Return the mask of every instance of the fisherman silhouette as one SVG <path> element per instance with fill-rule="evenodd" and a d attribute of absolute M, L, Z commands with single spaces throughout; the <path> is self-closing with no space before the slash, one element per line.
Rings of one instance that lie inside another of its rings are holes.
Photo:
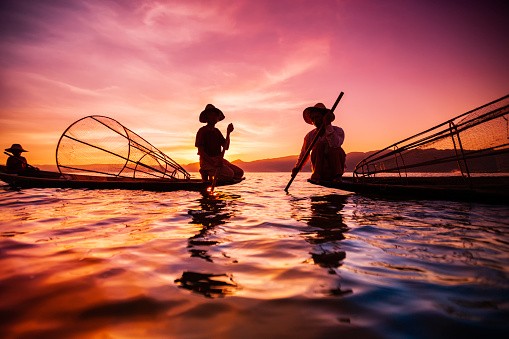
<path fill-rule="evenodd" d="M 316 126 L 316 128 L 311 131 L 305 136 L 301 152 L 295 166 L 292 170 L 292 175 L 294 175 L 300 170 L 297 165 L 302 161 L 306 162 L 309 156 L 307 151 L 318 132 L 321 133 L 318 138 L 311 151 L 311 156 L 312 172 L 311 180 L 320 181 L 340 181 L 345 169 L 346 154 L 341 146 L 343 144 L 345 136 L 343 129 L 339 127 L 331 125 L 331 122 L 335 120 L 335 115 L 321 103 L 317 103 L 315 106 L 306 108 L 303 112 L 303 117 L 306 123 Z"/>
<path fill-rule="evenodd" d="M 29 165 L 25 157 L 20 154 L 28 151 L 24 149 L 20 144 L 12 144 L 11 148 L 6 148 L 4 153 L 9 156 L 6 162 L 6 167 L 7 173 L 14 174 L 30 174 L 35 172 L 39 170 L 39 169 L 33 166 Z"/>
<path fill-rule="evenodd" d="M 207 124 L 197 131 L 195 145 L 198 149 L 198 154 L 200 157 L 200 173 L 203 180 L 212 180 L 212 178 L 217 172 L 219 179 L 227 180 L 234 180 L 243 178 L 244 171 L 239 167 L 228 162 L 224 157 L 224 151 L 228 149 L 230 144 L 230 134 L 234 129 L 233 124 L 230 123 L 227 128 L 226 139 L 219 130 L 215 127 L 216 123 L 225 119 L 223 112 L 211 104 L 207 104 L 205 108 L 200 114 L 199 121 Z"/>

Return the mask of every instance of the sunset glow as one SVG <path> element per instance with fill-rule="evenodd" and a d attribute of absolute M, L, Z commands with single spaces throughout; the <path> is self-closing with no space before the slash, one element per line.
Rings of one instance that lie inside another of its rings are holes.
<path fill-rule="evenodd" d="M 3 0 L 0 5 L 1 48 L 0 90 L 0 144 L 4 149 L 17 142 L 30 151 L 26 156 L 33 164 L 54 164 L 56 144 L 66 128 L 80 118 L 91 115 L 104 115 L 116 119 L 181 164 L 199 161 L 194 143 L 197 130 L 202 126 L 197 117 L 208 102 L 222 109 L 227 118 L 216 126 L 225 134 L 228 123 L 234 123 L 231 148 L 226 152 L 226 159 L 248 161 L 299 154 L 304 134 L 312 128 L 302 120 L 302 109 L 321 101 L 330 108 L 340 91 L 346 93 L 336 112 L 335 123 L 346 132 L 345 152 L 376 150 L 509 93 L 509 48 L 506 23 L 509 11 L 503 1 L 455 1 L 359 0 L 294 1 L 290 0 L 136 1 Z"/>

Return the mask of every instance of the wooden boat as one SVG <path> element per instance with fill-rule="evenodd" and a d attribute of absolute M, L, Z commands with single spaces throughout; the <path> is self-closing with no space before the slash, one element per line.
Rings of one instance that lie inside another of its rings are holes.
<path fill-rule="evenodd" d="M 175 191 L 179 190 L 200 191 L 204 191 L 211 186 L 211 182 L 198 179 L 169 179 L 147 178 L 137 178 L 115 177 L 90 175 L 66 174 L 63 175 L 57 172 L 45 171 L 33 171 L 26 175 L 10 174 L 6 173 L 5 166 L 0 166 L 0 180 L 15 188 L 67 188 L 90 189 L 113 189 L 136 190 L 163 191 Z M 234 185 L 242 181 L 242 179 L 237 180 L 225 181 L 218 180 L 216 186 Z"/>
<path fill-rule="evenodd" d="M 445 177 L 409 177 L 405 182 L 401 182 L 398 178 L 385 177 L 365 178 L 360 181 L 354 177 L 343 177 L 341 182 L 319 181 L 307 180 L 312 184 L 370 196 L 381 197 L 385 197 L 393 199 L 415 199 L 438 200 L 465 201 L 494 203 L 501 204 L 509 204 L 509 177 L 481 177 L 471 180 L 475 183 L 473 187 L 468 186 L 468 184 L 459 182 L 462 178 L 455 176 Z"/>
<path fill-rule="evenodd" d="M 48 188 L 119 189 L 161 191 L 169 191 L 182 190 L 201 191 L 211 187 L 212 183 L 198 179 L 192 179 L 190 174 L 176 162 L 136 133 L 109 117 L 95 115 L 82 118 L 70 125 L 63 133 L 58 143 L 56 151 L 56 161 L 58 172 L 30 170 L 21 175 L 7 173 L 5 166 L 0 166 L 0 179 L 13 187 L 20 188 Z M 244 179 L 225 181 L 218 180 L 214 186 L 222 186 L 236 184 Z"/>
<path fill-rule="evenodd" d="M 359 193 L 396 197 L 421 199 L 465 200 L 509 204 L 509 95 L 503 97 L 460 115 L 441 124 L 393 144 L 368 156 L 357 164 L 351 177 L 345 178 L 340 182 L 309 181 L 314 184 Z"/>

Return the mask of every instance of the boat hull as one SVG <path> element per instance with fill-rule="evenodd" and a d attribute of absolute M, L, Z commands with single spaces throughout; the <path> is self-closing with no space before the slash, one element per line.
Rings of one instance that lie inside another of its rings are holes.
<path fill-rule="evenodd" d="M 84 189 L 112 189 L 135 190 L 162 191 L 176 191 L 180 190 L 197 191 L 202 191 L 211 186 L 210 182 L 197 179 L 140 179 L 117 177 L 108 177 L 81 175 L 70 175 L 62 176 L 58 173 L 54 172 L 42 171 L 29 175 L 25 175 L 10 174 L 0 171 L 0 179 L 14 188 L 61 188 Z M 234 180 L 230 181 L 219 181 L 216 186 L 232 185 L 238 183 L 243 180 Z"/>
<path fill-rule="evenodd" d="M 409 199 L 447 200 L 458 201 L 470 201 L 509 204 L 509 177 L 482 177 L 470 179 L 471 187 L 462 182 L 464 178 L 458 177 L 421 177 L 405 178 L 404 181 L 399 178 L 386 178 L 380 177 L 359 179 L 351 177 L 343 177 L 341 182 L 321 181 L 307 180 L 312 184 L 361 194 L 382 197 Z"/>

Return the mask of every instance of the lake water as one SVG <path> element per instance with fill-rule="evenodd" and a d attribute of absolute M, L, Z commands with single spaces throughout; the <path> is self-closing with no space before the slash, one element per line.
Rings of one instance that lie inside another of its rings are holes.
<path fill-rule="evenodd" d="M 369 198 L 305 183 L 308 173 L 299 174 L 287 195 L 283 190 L 289 178 L 289 173 L 247 173 L 247 179 L 238 185 L 217 188 L 214 196 L 205 196 L 197 192 L 157 192 L 109 190 L 31 189 L 15 191 L 0 186 L 0 338 L 397 338 L 504 338 L 509 332 L 509 206 L 439 201 L 410 201 Z"/>

